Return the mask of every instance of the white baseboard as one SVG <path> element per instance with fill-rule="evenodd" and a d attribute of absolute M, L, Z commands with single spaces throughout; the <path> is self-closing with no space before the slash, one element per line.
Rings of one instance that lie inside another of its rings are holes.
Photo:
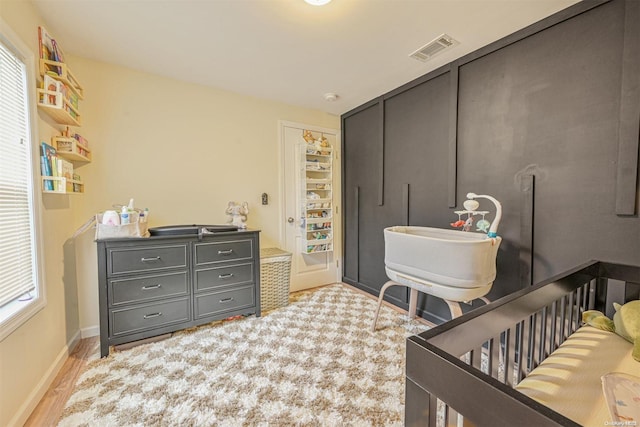
<path fill-rule="evenodd" d="M 61 369 L 71 353 L 80 340 L 80 331 L 78 331 L 62 349 L 42 378 L 34 388 L 25 401 L 20 407 L 14 416 L 9 422 L 9 427 L 18 426 L 23 426 L 46 392 Z"/>
<path fill-rule="evenodd" d="M 88 338 L 96 336 L 99 336 L 100 332 L 99 326 L 90 326 L 92 327 L 82 328 L 80 332 L 82 340 L 83 339 Z"/>

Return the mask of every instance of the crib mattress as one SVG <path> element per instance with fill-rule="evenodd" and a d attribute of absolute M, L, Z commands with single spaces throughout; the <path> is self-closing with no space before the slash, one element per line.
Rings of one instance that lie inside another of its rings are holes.
<path fill-rule="evenodd" d="M 608 373 L 619 372 L 637 376 L 640 371 L 640 363 L 631 358 L 632 344 L 613 333 L 599 330 L 590 326 L 583 326 L 573 334 L 555 351 L 514 388 L 520 392 L 584 426 L 594 426 L 613 425 L 603 392 L 601 377 Z"/>

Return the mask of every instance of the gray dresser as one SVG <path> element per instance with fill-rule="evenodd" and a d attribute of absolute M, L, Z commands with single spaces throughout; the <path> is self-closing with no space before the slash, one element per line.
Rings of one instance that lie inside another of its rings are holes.
<path fill-rule="evenodd" d="M 138 238 L 106 239 L 97 241 L 98 257 L 100 326 L 101 357 L 108 356 L 110 345 L 116 345 L 151 337 L 237 315 L 260 314 L 259 231 L 244 230 L 217 233 L 201 236 L 181 236 Z"/>

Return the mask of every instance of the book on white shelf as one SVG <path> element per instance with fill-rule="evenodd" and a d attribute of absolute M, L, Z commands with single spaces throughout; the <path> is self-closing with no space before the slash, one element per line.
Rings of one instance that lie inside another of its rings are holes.
<path fill-rule="evenodd" d="M 39 55 L 41 59 L 50 60 L 54 61 L 61 62 L 59 58 L 59 49 L 57 49 L 57 44 L 55 41 L 43 26 L 38 26 L 39 50 Z M 62 67 L 56 65 L 55 70 L 59 76 L 62 74 Z"/>
<path fill-rule="evenodd" d="M 62 105 L 62 88 L 64 84 L 50 76 L 45 74 L 43 78 L 43 89 L 48 92 L 56 92 L 54 93 L 45 93 L 41 99 L 41 103 L 45 105 L 51 105 L 61 109 Z"/>
<path fill-rule="evenodd" d="M 55 59 L 54 60 L 58 62 L 64 63 L 65 61 L 64 54 L 55 39 L 51 39 L 51 43 L 53 48 L 53 55 Z"/>
<path fill-rule="evenodd" d="M 52 54 L 53 48 L 52 39 L 44 27 L 38 27 L 39 47 L 39 51 L 40 49 L 39 55 L 41 59 L 52 60 Z"/>
<path fill-rule="evenodd" d="M 73 178 L 74 173 L 73 164 L 70 162 L 64 159 L 60 158 L 57 159 L 58 163 L 58 170 L 59 176 L 67 178 L 68 180 L 72 180 Z"/>
<path fill-rule="evenodd" d="M 41 154 L 44 158 L 44 167 L 45 169 L 43 175 L 48 176 L 52 176 L 52 157 L 56 157 L 56 149 L 50 145 L 45 142 L 41 142 Z"/>

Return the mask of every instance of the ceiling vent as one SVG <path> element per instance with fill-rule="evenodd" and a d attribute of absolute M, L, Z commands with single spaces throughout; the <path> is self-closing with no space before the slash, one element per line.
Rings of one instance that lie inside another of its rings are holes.
<path fill-rule="evenodd" d="M 446 34 L 443 34 L 438 37 L 417 50 L 409 55 L 411 57 L 421 61 L 425 62 L 430 59 L 437 54 L 448 48 L 450 48 L 458 44 L 458 42 Z"/>

